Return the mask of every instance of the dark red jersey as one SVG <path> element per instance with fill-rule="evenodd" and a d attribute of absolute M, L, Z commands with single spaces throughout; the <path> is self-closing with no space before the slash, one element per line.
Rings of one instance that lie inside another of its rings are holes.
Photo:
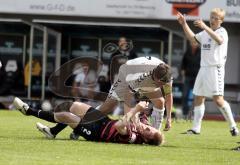
<path fill-rule="evenodd" d="M 106 116 L 101 114 L 99 111 L 93 108 L 90 108 L 79 125 L 78 125 L 77 129 L 73 130 L 78 134 L 86 139 L 86 140 L 95 141 L 113 142 L 118 143 L 128 143 L 141 144 L 143 143 L 143 139 L 139 133 L 137 131 L 135 125 L 131 124 L 127 125 L 127 133 L 126 135 L 122 135 L 115 129 L 114 125 L 117 121 L 118 120 L 113 120 Z M 90 122 L 88 122 L 89 118 L 91 119 L 92 116 L 96 116 L 100 119 Z"/>
<path fill-rule="evenodd" d="M 108 142 L 123 143 L 124 143 L 142 144 L 143 140 L 141 136 L 137 131 L 135 126 L 132 124 L 127 125 L 127 133 L 126 135 L 122 135 L 115 129 L 114 124 L 118 121 L 116 120 L 111 120 L 103 127 L 101 132 L 100 141 Z"/>

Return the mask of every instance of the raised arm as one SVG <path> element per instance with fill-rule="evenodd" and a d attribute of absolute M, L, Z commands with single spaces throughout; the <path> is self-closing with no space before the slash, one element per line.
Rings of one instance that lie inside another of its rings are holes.
<path fill-rule="evenodd" d="M 208 26 L 200 19 L 195 21 L 194 20 L 194 25 L 199 28 L 206 31 L 211 37 L 213 39 L 220 45 L 222 44 L 224 40 L 223 40 L 222 36 L 221 36 L 216 33 Z"/>
<path fill-rule="evenodd" d="M 195 39 L 195 37 L 194 39 L 195 34 L 190 28 L 187 23 L 186 20 L 185 16 L 183 15 L 179 12 L 177 15 L 177 19 L 179 23 L 182 27 L 188 40 L 192 43 L 191 44 L 195 45 L 198 44 Z"/>

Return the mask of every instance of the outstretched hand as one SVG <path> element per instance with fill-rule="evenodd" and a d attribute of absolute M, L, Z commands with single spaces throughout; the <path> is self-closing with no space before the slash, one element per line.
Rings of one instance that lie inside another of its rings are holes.
<path fill-rule="evenodd" d="M 201 20 L 203 19 L 199 19 L 195 21 L 194 20 L 194 24 L 193 22 L 194 26 L 195 26 L 203 30 L 204 30 L 207 25 Z"/>
<path fill-rule="evenodd" d="M 186 22 L 185 16 L 183 15 L 179 12 L 177 14 L 177 19 L 179 23 L 179 24 L 184 25 Z"/>

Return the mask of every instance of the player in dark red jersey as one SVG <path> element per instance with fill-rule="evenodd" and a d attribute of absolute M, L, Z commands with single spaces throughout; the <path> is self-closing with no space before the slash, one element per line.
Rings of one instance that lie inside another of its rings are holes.
<path fill-rule="evenodd" d="M 123 118 L 119 120 L 113 120 L 108 117 L 92 107 L 84 103 L 78 102 L 74 102 L 70 107 L 69 112 L 59 112 L 53 113 L 54 117 L 50 120 L 50 118 L 46 119 L 48 121 L 68 124 L 74 131 L 74 133 L 78 134 L 83 137 L 87 140 L 94 141 L 111 142 L 120 143 L 147 144 L 154 145 L 158 145 L 162 144 L 163 140 L 163 136 L 161 132 L 154 128 L 150 126 L 144 124 L 140 122 L 137 113 L 144 110 L 144 109 L 148 105 L 144 102 L 139 102 L 130 112 L 123 116 Z M 15 98 L 14 103 L 17 108 L 22 111 L 27 112 L 32 110 L 28 105 L 17 98 Z M 40 127 L 40 131 L 46 135 L 48 135 L 49 127 L 45 126 L 40 123 L 37 124 L 42 126 Z M 92 118 L 98 119 L 93 122 Z"/>
<path fill-rule="evenodd" d="M 95 141 L 113 142 L 120 143 L 128 143 L 141 144 L 143 143 L 157 145 L 161 144 L 163 140 L 162 134 L 156 129 L 152 127 L 139 122 L 138 116 L 136 116 L 137 112 L 141 111 L 145 108 L 146 104 L 145 102 L 141 102 L 137 104 L 137 106 L 128 113 L 120 120 L 113 120 L 104 115 L 99 111 L 86 104 L 78 102 L 74 102 L 70 108 L 70 112 L 63 112 L 55 113 L 55 118 L 60 122 L 67 123 L 74 130 L 75 134 L 78 134 L 88 140 Z M 91 118 L 93 114 L 99 116 L 99 120 L 92 122 Z M 88 123 L 89 118 L 91 122 Z"/>

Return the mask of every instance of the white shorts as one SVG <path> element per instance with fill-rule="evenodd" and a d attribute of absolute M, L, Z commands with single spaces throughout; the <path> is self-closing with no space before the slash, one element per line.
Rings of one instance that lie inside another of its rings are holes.
<path fill-rule="evenodd" d="M 193 91 L 194 95 L 199 96 L 212 97 L 218 95 L 224 96 L 224 80 L 225 70 L 224 66 L 211 66 L 209 67 L 201 67 L 199 71 L 195 82 Z"/>

